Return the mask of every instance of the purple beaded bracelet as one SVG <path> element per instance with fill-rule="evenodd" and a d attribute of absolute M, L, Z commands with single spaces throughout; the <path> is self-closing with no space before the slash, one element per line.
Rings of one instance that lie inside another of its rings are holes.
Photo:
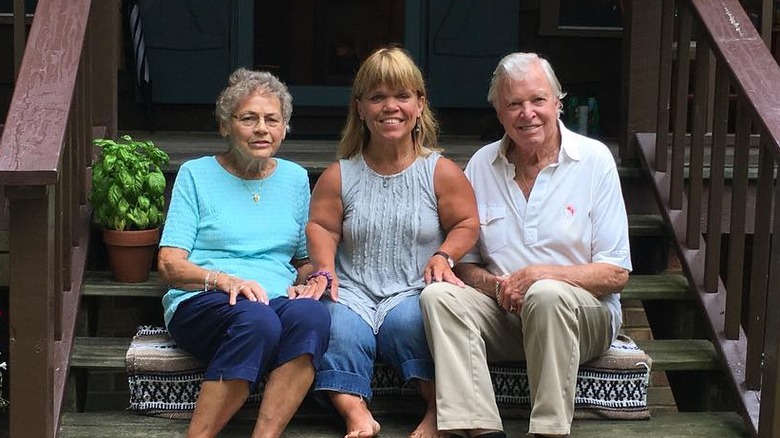
<path fill-rule="evenodd" d="M 327 283 L 325 289 L 326 293 L 330 291 L 333 279 L 332 274 L 328 271 L 320 270 L 310 273 L 306 278 L 306 282 L 319 276 L 323 276 L 327 279 Z"/>

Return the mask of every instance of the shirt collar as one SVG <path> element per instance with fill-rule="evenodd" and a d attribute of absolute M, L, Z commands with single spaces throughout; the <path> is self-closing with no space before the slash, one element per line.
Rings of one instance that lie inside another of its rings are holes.
<path fill-rule="evenodd" d="M 567 129 L 562 122 L 558 119 L 558 125 L 561 137 L 561 148 L 558 159 L 559 164 L 567 158 L 573 161 L 579 161 L 581 157 L 580 147 L 576 138 L 578 135 Z M 511 139 L 505 134 L 504 134 L 497 147 L 491 161 L 494 163 L 499 161 L 509 165 L 506 155 L 508 148 L 511 143 Z"/>

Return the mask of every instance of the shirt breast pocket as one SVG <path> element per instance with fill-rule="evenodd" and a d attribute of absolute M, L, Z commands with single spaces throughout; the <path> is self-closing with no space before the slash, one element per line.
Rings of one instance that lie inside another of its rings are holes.
<path fill-rule="evenodd" d="M 498 205 L 479 205 L 480 233 L 480 246 L 483 253 L 488 254 L 493 253 L 501 249 L 507 245 L 506 207 Z"/>

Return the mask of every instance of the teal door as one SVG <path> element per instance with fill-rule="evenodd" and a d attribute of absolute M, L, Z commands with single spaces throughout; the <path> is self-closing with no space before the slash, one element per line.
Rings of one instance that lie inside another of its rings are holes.
<path fill-rule="evenodd" d="M 160 103 L 213 104 L 230 73 L 239 66 L 268 69 L 278 74 L 290 87 L 297 106 L 343 106 L 347 104 L 352 75 L 361 58 L 377 46 L 393 42 L 402 43 L 422 67 L 426 76 L 432 103 L 437 107 L 468 108 L 487 107 L 486 94 L 491 73 L 498 60 L 507 53 L 518 49 L 519 2 L 506 0 L 289 0 L 282 2 L 266 0 L 140 0 L 141 10 L 144 21 L 148 58 L 153 84 L 153 101 Z"/>
<path fill-rule="evenodd" d="M 476 108 L 489 106 L 486 100 L 491 75 L 498 61 L 505 55 L 517 50 L 518 46 L 519 1 L 500 0 L 430 0 L 429 5 L 429 27 L 427 65 L 427 79 L 432 104 L 437 107 L 462 108 Z"/>
<path fill-rule="evenodd" d="M 160 103 L 213 104 L 219 91 L 223 88 L 230 73 L 239 66 L 252 67 L 251 20 L 241 20 L 245 16 L 252 17 L 253 0 L 141 0 L 139 4 L 143 18 L 148 61 L 153 85 L 153 101 Z"/>

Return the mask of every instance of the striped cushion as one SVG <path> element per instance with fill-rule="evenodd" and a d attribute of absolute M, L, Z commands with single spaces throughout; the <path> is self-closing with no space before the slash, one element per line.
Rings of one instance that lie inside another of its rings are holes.
<path fill-rule="evenodd" d="M 188 418 L 194 410 L 205 366 L 178 347 L 165 329 L 142 327 L 135 336 L 126 355 L 126 361 L 130 392 L 130 410 L 141 414 L 174 418 Z M 627 337 L 621 336 L 602 356 L 580 366 L 577 378 L 575 400 L 575 418 L 646 419 L 650 417 L 647 401 L 647 389 L 650 373 L 651 359 Z M 530 395 L 526 371 L 523 363 L 490 364 L 496 398 L 499 405 L 527 415 L 530 407 Z M 392 396 L 396 397 L 415 396 L 415 389 L 402 381 L 392 368 L 383 364 L 376 364 L 372 383 L 374 397 Z M 262 396 L 263 385 L 259 386 L 246 402 L 250 405 L 258 405 Z"/>

